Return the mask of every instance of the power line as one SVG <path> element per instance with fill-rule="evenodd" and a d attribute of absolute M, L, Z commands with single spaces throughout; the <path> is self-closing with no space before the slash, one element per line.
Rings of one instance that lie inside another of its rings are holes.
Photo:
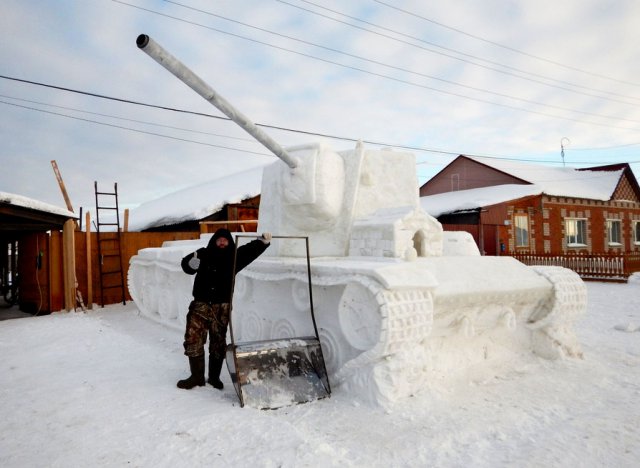
<path fill-rule="evenodd" d="M 129 122 L 137 123 L 175 130 L 183 131 L 187 132 L 219 137 L 236 140 L 243 141 L 255 142 L 255 139 L 251 138 L 245 138 L 207 132 L 190 129 L 145 121 L 127 118 L 108 114 L 89 111 L 65 106 L 55 105 L 32 100 L 19 98 L 0 94 L 0 97 L 6 98 L 28 103 L 41 105 L 93 115 L 111 118 Z"/>
<path fill-rule="evenodd" d="M 32 107 L 4 101 L 0 100 L 0 104 L 4 104 L 34 111 L 68 118 L 76 120 L 105 126 L 159 137 L 164 138 L 218 148 L 258 155 L 263 156 L 273 156 L 270 154 L 257 152 L 225 146 L 212 144 L 204 142 L 166 135 L 158 133 L 141 130 L 123 126 L 78 117 L 60 113 Z"/>
<path fill-rule="evenodd" d="M 636 123 L 640 123 L 639 120 L 622 118 L 572 109 L 522 98 L 463 84 L 407 69 L 391 65 L 354 54 L 289 36 L 225 17 L 208 11 L 192 7 L 170 0 L 164 0 L 169 3 L 246 27 L 297 42 L 384 67 L 471 90 L 489 94 L 504 98 L 553 109 L 606 119 Z M 323 59 L 312 55 L 305 54 L 233 34 L 231 35 L 236 36 L 283 50 L 366 73 L 407 84 L 489 104 L 501 106 L 516 110 L 535 113 L 546 116 L 570 120 L 583 123 L 589 123 L 597 125 L 605 125 L 592 122 L 585 122 L 575 119 L 562 117 L 517 107 L 446 91 L 391 77 L 385 75 Z M 128 4 L 119 0 L 113 1 L 138 8 L 189 23 L 207 28 L 209 27 L 204 25 Z M 213 28 L 216 32 L 220 32 L 220 30 Z M 612 128 L 625 128 L 615 126 Z M 635 105 L 630 103 L 624 103 L 630 105 Z"/>
<path fill-rule="evenodd" d="M 163 106 L 144 103 L 127 99 L 104 95 L 85 91 L 81 91 L 70 88 L 37 82 L 4 75 L 0 75 L 0 78 L 23 83 L 35 85 L 68 92 L 86 95 L 98 98 L 111 100 L 129 104 L 131 104 L 154 108 L 203 116 L 224 120 L 230 120 L 229 118 L 191 111 L 187 111 L 180 109 Z"/>
<path fill-rule="evenodd" d="M 622 148 L 634 146 L 639 146 L 640 142 L 636 142 L 638 143 L 633 143 L 621 145 L 615 145 L 603 147 L 581 148 L 572 148 L 572 151 L 596 151 L 612 149 Z"/>
<path fill-rule="evenodd" d="M 196 22 L 187 20 L 135 5 L 130 4 L 120 0 L 111 0 L 113 1 L 134 8 L 171 19 L 207 29 L 227 35 L 263 45 L 269 47 L 334 65 L 401 83 L 461 98 L 527 113 L 569 121 L 578 123 L 625 130 L 637 131 L 638 129 L 617 126 L 565 117 L 532 110 L 472 97 L 419 84 L 366 70 L 353 66 L 343 64 L 304 53 L 285 48 L 247 37 L 201 24 Z"/>
<path fill-rule="evenodd" d="M 153 104 L 101 94 L 65 87 L 8 76 L 0 74 L 0 78 L 27 84 L 44 87 L 87 96 L 129 104 L 136 105 L 168 111 L 187 114 L 227 121 L 231 121 L 230 118 L 211 114 L 193 111 L 172 107 Z M 357 141 L 356 139 L 352 139 L 336 137 L 331 137 L 327 135 L 319 133 L 308 132 L 301 130 L 294 130 L 283 127 L 273 126 L 256 123 L 256 125 L 266 128 L 270 128 L 278 130 L 283 130 L 312 135 L 331 138 L 342 139 L 350 141 Z"/>
<path fill-rule="evenodd" d="M 372 0 L 375 2 L 387 7 L 418 18 L 431 23 L 486 43 L 532 58 L 552 64 L 557 66 L 593 76 L 616 82 L 630 85 L 640 87 L 640 84 L 630 82 L 595 73 L 578 68 L 528 53 L 512 47 L 504 45 L 464 31 L 433 20 L 412 12 L 395 6 L 380 0 Z"/>
<path fill-rule="evenodd" d="M 341 141 L 356 142 L 361 141 L 366 144 L 383 147 L 390 147 L 427 153 L 455 156 L 462 154 L 490 159 L 545 163 L 558 163 L 558 161 L 544 161 L 537 159 L 515 158 L 493 155 L 488 155 L 441 149 L 429 148 L 369 140 L 364 140 L 296 129 L 274 125 L 255 123 L 260 127 L 299 134 L 314 136 Z M 192 115 L 230 121 L 227 117 L 216 116 L 209 114 L 171 107 L 152 104 L 90 92 L 1 75 L 0 78 L 63 91 L 123 103 Z M 83 119 L 58 113 L 49 112 L 25 106 L 21 106 L 11 103 L 0 101 L 5 104 L 32 110 L 84 121 L 167 138 L 239 151 L 245 151 L 241 149 L 218 146 L 187 139 L 177 138 L 151 132 L 147 132 L 126 127 L 112 125 L 87 119 Z M 47 104 L 8 96 L 0 95 L 8 98 L 81 112 L 129 121 L 187 131 L 195 131 L 186 129 L 130 119 L 120 117 Z M 573 164 L 592 164 L 597 163 L 592 161 L 574 161 Z M 640 161 L 633 161 L 628 164 L 634 164 Z M 264 153 L 256 153 L 254 154 L 268 155 Z M 222 135 L 210 134 L 217 136 Z"/>
<path fill-rule="evenodd" d="M 291 3 L 284 0 L 275 0 L 281 3 L 333 21 L 413 47 L 489 70 L 546 86 L 582 95 L 624 104 L 637 106 L 637 104 L 610 98 L 604 96 L 583 92 L 538 80 L 503 70 L 498 69 L 431 49 L 406 41 L 343 21 Z M 485 59 L 450 48 L 413 36 L 331 9 L 307 0 L 300 1 L 356 21 L 426 44 L 460 55 L 521 73 L 579 88 L 628 99 L 640 100 L 640 98 L 597 89 L 518 69 L 518 68 Z M 164 0 L 173 3 L 177 3 L 169 0 Z"/>
<path fill-rule="evenodd" d="M 70 88 L 47 84 L 38 82 L 0 75 L 0 78 L 60 90 L 77 94 L 129 104 L 170 111 L 210 118 L 215 118 L 220 120 L 231 121 L 226 117 L 222 117 L 204 113 L 191 111 L 183 109 L 157 105 L 99 94 Z M 459 153 L 444 150 L 423 148 L 386 143 L 332 135 L 324 133 L 314 132 L 273 125 L 256 123 L 257 126 L 270 129 L 320 137 L 351 142 L 356 142 L 361 141 L 364 143 L 379 146 L 388 146 L 403 149 L 409 149 L 418 151 L 451 155 L 456 155 Z M 40 109 L 34 109 L 24 106 L 16 106 L 38 111 Z M 119 117 L 102 114 L 97 114 L 104 116 L 115 118 Z M 135 121 L 141 123 L 146 123 L 152 125 L 159 125 L 142 121 Z M 5 96 L 11 99 L 23 100 L 22 99 Z M 65 108 L 68 110 L 75 110 L 77 109 Z M 35 101 L 29 101 L 27 102 L 39 103 Z M 10 105 L 14 105 L 11 103 L 4 103 Z M 122 119 L 131 121 L 133 119 Z M 87 111 L 76 110 L 82 112 L 87 112 Z M 45 105 L 50 104 L 38 103 Z"/>

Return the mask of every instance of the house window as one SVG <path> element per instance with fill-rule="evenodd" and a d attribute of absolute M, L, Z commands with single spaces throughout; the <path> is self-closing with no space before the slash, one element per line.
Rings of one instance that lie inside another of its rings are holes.
<path fill-rule="evenodd" d="M 529 236 L 528 215 L 514 215 L 515 232 L 516 242 L 516 247 L 529 247 Z"/>
<path fill-rule="evenodd" d="M 565 231 L 567 246 L 569 247 L 586 246 L 586 219 L 565 219 Z"/>
<path fill-rule="evenodd" d="M 606 220 L 607 230 L 607 237 L 608 245 L 618 246 L 621 245 L 621 220 Z"/>
<path fill-rule="evenodd" d="M 633 224 L 634 244 L 639 245 L 640 245 L 640 221 L 634 221 Z"/>
<path fill-rule="evenodd" d="M 451 191 L 458 191 L 459 189 L 459 174 L 456 173 L 451 175 Z"/>

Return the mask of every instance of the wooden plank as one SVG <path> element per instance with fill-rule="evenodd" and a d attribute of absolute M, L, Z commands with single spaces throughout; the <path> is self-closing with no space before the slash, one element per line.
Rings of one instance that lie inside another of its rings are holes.
<path fill-rule="evenodd" d="M 248 231 L 252 232 L 256 232 L 258 221 L 257 219 L 242 219 L 238 220 L 214 221 L 200 221 L 200 233 L 208 233 L 215 232 L 219 228 L 225 228 L 231 231 L 237 231 L 244 232 Z"/>
<path fill-rule="evenodd" d="M 66 206 L 69 211 L 74 212 L 70 199 L 66 190 L 66 188 L 55 160 L 52 160 L 51 163 L 58 182 L 63 195 L 64 201 L 65 199 Z"/>
<path fill-rule="evenodd" d="M 124 219 L 123 232 L 128 232 L 129 216 L 129 210 L 128 208 L 124 210 Z"/>
<path fill-rule="evenodd" d="M 69 220 L 64 224 L 63 231 L 63 250 L 62 248 L 63 260 L 64 296 L 64 306 L 66 311 L 70 311 L 75 308 L 76 297 L 75 290 L 76 286 L 75 273 L 75 251 L 74 240 L 75 224 L 74 220 Z"/>
<path fill-rule="evenodd" d="M 68 216 L 52 213 L 37 210 L 37 209 L 4 203 L 0 203 L 0 214 L 8 215 L 14 219 L 19 218 L 10 224 L 23 228 L 19 230 L 32 230 L 37 227 L 40 230 L 59 229 L 68 218 Z M 0 228 L 0 230 L 6 230 L 4 223 Z"/>
<path fill-rule="evenodd" d="M 87 298 L 86 302 L 89 309 L 92 309 L 93 301 L 93 290 L 92 267 L 92 260 L 91 251 L 92 247 L 91 240 L 91 233 L 90 214 L 88 211 L 86 214 L 86 222 L 85 220 L 86 230 L 85 236 L 86 244 L 86 268 L 87 294 Z"/>
<path fill-rule="evenodd" d="M 53 312 L 62 310 L 64 303 L 63 263 L 62 258 L 62 233 L 56 230 L 52 230 L 49 239 L 49 296 L 50 312 Z"/>

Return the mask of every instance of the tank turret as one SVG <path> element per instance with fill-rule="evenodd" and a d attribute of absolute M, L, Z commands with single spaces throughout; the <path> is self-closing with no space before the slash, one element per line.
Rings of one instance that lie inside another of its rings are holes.
<path fill-rule="evenodd" d="M 299 164 L 293 169 L 278 161 L 265 169 L 263 176 L 259 222 L 259 229 L 274 232 L 286 232 L 292 235 L 310 235 L 312 255 L 320 257 L 371 256 L 375 257 L 414 258 L 418 256 L 436 256 L 442 253 L 442 229 L 439 222 L 422 210 L 418 202 L 417 182 L 414 154 L 389 150 L 368 150 L 359 142 L 353 150 L 336 152 L 324 143 L 316 143 L 286 149 Z M 301 256 L 298 244 L 283 242 L 270 252 L 272 256 Z"/>

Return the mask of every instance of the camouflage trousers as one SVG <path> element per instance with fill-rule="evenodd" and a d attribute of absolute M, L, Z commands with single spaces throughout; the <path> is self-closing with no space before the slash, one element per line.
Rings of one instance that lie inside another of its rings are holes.
<path fill-rule="evenodd" d="M 186 319 L 186 328 L 184 342 L 185 355 L 189 357 L 196 357 L 204 354 L 204 345 L 209 333 L 209 348 L 210 358 L 224 359 L 225 355 L 227 326 L 229 321 L 229 303 L 211 304 L 205 302 L 193 301 L 189 304 L 189 309 Z"/>

